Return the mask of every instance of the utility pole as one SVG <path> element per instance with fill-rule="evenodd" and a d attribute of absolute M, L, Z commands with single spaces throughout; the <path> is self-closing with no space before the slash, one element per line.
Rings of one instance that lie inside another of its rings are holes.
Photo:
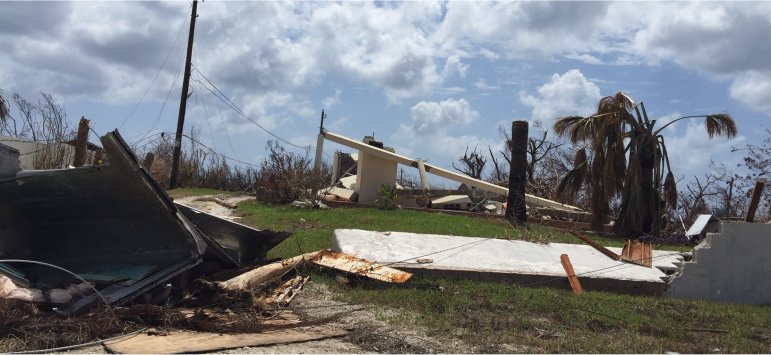
<path fill-rule="evenodd" d="M 191 60 L 193 45 L 195 26 L 197 14 L 197 0 L 193 1 L 188 43 L 185 68 L 179 111 L 175 140 L 169 185 L 169 189 L 173 189 L 177 187 L 177 179 L 182 141 L 183 129 L 185 117 L 191 67 Z"/>

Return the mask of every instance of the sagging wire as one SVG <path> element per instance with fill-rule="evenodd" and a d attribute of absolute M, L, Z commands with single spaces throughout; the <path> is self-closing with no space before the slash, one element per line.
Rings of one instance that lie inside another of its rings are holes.
<path fill-rule="evenodd" d="M 93 345 L 102 344 L 119 340 L 126 338 L 135 336 L 143 332 L 149 328 L 144 327 L 143 328 L 132 332 L 123 334 L 102 340 L 98 339 L 90 342 L 54 348 L 36 350 L 32 350 L 15 352 L 11 352 L 10 354 L 33 354 L 40 353 L 57 352 L 67 350 L 77 349 Z"/>
<path fill-rule="evenodd" d="M 89 282 L 84 279 L 80 276 L 66 269 L 59 266 L 44 262 L 36 261 L 32 260 L 18 259 L 0 259 L 0 263 L 22 263 L 39 265 L 53 268 L 66 273 L 72 276 L 86 284 L 94 291 L 98 298 L 103 302 L 110 312 L 113 317 L 117 320 L 118 319 L 113 310 L 109 302 L 99 290 L 98 290 Z"/>

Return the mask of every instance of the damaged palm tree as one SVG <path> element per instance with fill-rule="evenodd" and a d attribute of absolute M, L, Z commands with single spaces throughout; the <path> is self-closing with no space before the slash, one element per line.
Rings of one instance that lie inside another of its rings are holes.
<path fill-rule="evenodd" d="M 588 117 L 570 116 L 559 118 L 554 125 L 555 133 L 570 139 L 574 146 L 585 142 L 594 154 L 590 162 L 586 159 L 586 151 L 579 151 L 574 169 L 567 174 L 558 188 L 558 193 L 574 193 L 588 179 L 591 185 L 591 199 L 592 225 L 596 230 L 605 222 L 610 212 L 609 203 L 615 196 L 621 195 L 621 208 L 614 231 L 617 236 L 637 237 L 643 234 L 659 234 L 660 214 L 665 201 L 674 207 L 678 196 L 662 132 L 664 128 L 683 119 L 705 118 L 709 137 L 719 136 L 734 137 L 737 133 L 736 125 L 730 115 L 724 113 L 707 115 L 683 116 L 657 128 L 656 121 L 648 118 L 643 102 L 637 104 L 625 93 L 620 92 L 613 96 L 608 96 L 601 99 L 596 113 Z"/>

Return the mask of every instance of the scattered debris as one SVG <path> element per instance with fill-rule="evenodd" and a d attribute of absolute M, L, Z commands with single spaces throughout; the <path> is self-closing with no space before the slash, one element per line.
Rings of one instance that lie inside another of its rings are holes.
<path fill-rule="evenodd" d="M 342 253 L 329 250 L 320 251 L 320 252 L 309 260 L 314 264 L 335 269 L 357 275 L 380 281 L 398 283 L 405 283 L 412 275 L 412 274 L 366 260 Z"/>
<path fill-rule="evenodd" d="M 652 267 L 652 247 L 650 243 L 646 243 L 636 240 L 627 240 L 622 250 L 620 260 L 648 267 Z"/>
<path fill-rule="evenodd" d="M 255 289 L 264 284 L 273 281 L 277 279 L 302 263 L 310 260 L 316 256 L 320 252 L 316 251 L 297 256 L 287 259 L 265 265 L 244 273 L 225 281 L 219 282 L 219 285 L 226 289 L 233 290 L 244 290 Z"/>
<path fill-rule="evenodd" d="M 166 193 L 140 164 L 116 130 L 102 137 L 102 143 L 109 157 L 109 165 L 87 166 L 74 169 L 21 171 L 12 175 L 0 177 L 0 215 L 14 217 L 0 219 L 0 251 L 4 258 L 36 260 L 62 267 L 96 284 L 102 296 L 112 304 L 122 304 L 163 285 L 200 263 L 207 244 L 204 236 L 183 216 L 179 214 Z M 13 264 L 23 277 L 34 281 L 34 287 L 45 291 L 69 286 L 76 281 L 72 277 L 54 269 L 37 265 Z M 87 309 L 97 301 L 97 295 L 90 294 L 58 308 L 62 313 L 72 313 Z"/>
<path fill-rule="evenodd" d="M 243 347 L 293 343 L 344 336 L 348 334 L 348 331 L 318 327 L 311 327 L 300 330 L 289 330 L 239 334 L 224 334 L 201 332 L 171 331 L 162 336 L 144 333 L 130 338 L 104 345 L 110 352 L 117 353 L 191 353 L 208 352 Z"/>
<path fill-rule="evenodd" d="M 685 235 L 689 240 L 700 239 L 705 237 L 705 233 L 710 232 L 715 232 L 717 229 L 717 225 L 718 219 L 710 214 L 700 214 L 696 219 L 689 229 L 686 231 Z"/>
<path fill-rule="evenodd" d="M 293 234 L 289 232 L 276 232 L 268 230 L 258 230 L 242 224 L 207 213 L 181 204 L 175 203 L 178 209 L 200 230 L 216 242 L 217 246 L 223 248 L 228 255 L 237 261 L 236 268 L 266 258 L 267 251 L 273 248 Z"/>

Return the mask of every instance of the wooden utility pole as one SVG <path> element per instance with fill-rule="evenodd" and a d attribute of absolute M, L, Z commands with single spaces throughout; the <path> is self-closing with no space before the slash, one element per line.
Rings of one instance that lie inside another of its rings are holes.
<path fill-rule="evenodd" d="M 745 222 L 753 222 L 760 200 L 765 183 L 765 179 L 761 178 L 758 178 L 755 185 L 747 211 L 745 218 Z"/>
<path fill-rule="evenodd" d="M 173 154 L 171 171 L 169 184 L 169 188 L 173 189 L 177 187 L 177 178 L 179 166 L 179 162 L 181 151 L 182 139 L 188 93 L 191 67 L 191 59 L 196 19 L 197 15 L 197 0 L 193 1 L 187 51 L 186 60 L 179 111 Z"/>
<path fill-rule="evenodd" d="M 505 217 L 513 224 L 519 226 L 524 226 L 527 219 L 525 199 L 525 189 L 527 181 L 527 154 L 528 132 L 528 121 L 512 121 L 511 149 L 511 156 L 509 180 L 509 190 L 507 198 L 507 207 Z"/>
<path fill-rule="evenodd" d="M 88 135 L 89 131 L 89 120 L 84 117 L 83 116 L 80 120 L 77 133 L 75 145 L 75 149 L 73 163 L 73 167 L 80 167 L 86 164 L 87 156 Z"/>

